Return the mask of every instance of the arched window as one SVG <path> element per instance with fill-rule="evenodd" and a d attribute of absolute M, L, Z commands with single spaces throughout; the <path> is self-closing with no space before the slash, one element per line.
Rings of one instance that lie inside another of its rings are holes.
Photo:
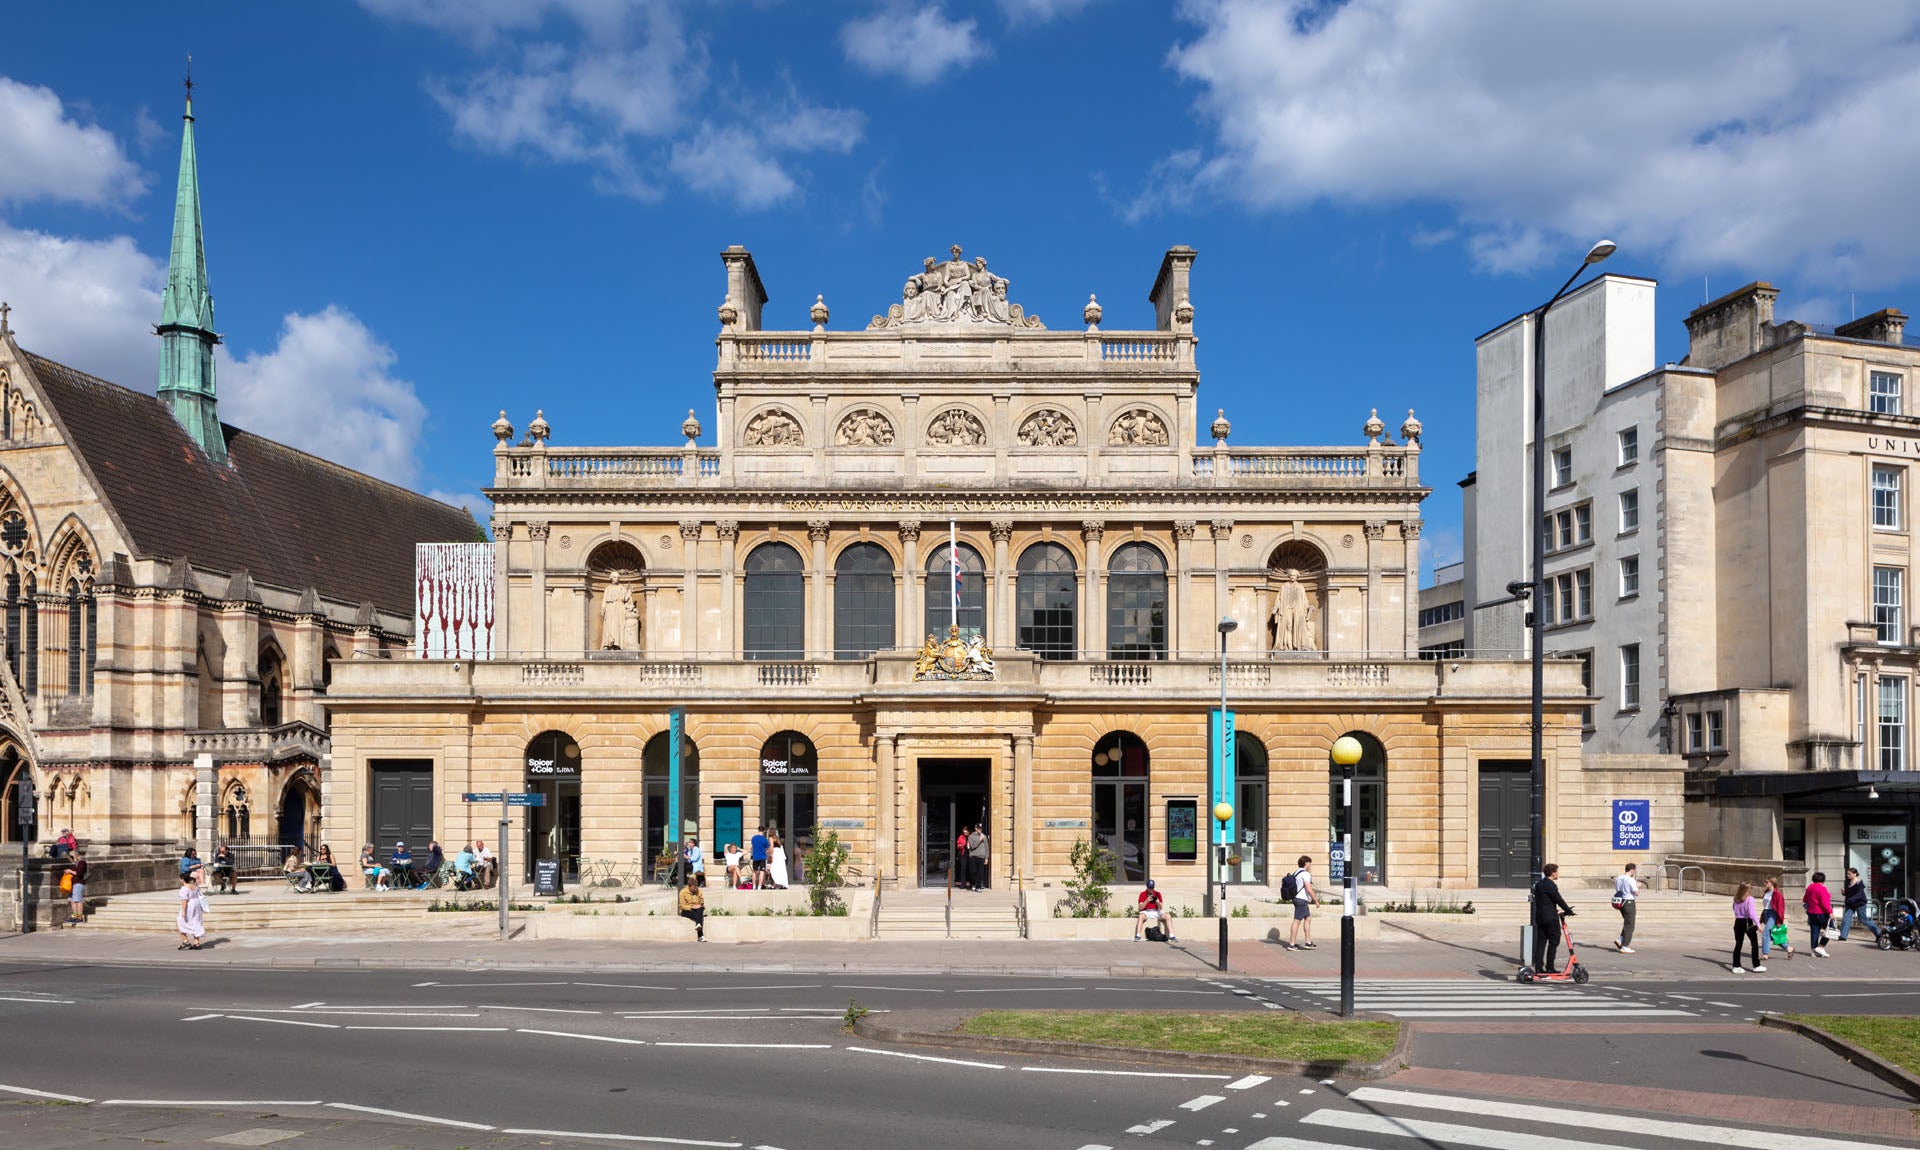
<path fill-rule="evenodd" d="M 649 878 L 659 877 L 663 868 L 662 860 L 669 842 L 669 809 L 671 762 L 671 743 L 667 731 L 652 736 L 643 749 L 644 829 L 647 874 Z M 683 823 L 681 842 L 689 835 L 687 823 L 697 829 L 699 816 L 700 758 L 697 745 L 683 733 L 681 751 L 681 799 L 679 816 Z"/>
<path fill-rule="evenodd" d="M 835 658 L 840 659 L 864 659 L 877 650 L 894 646 L 895 616 L 894 572 L 891 557 L 879 544 L 864 542 L 847 547 L 836 560 L 834 597 L 835 623 Z"/>
<path fill-rule="evenodd" d="M 31 786 L 31 769 L 16 747 L 9 745 L 0 754 L 0 782 L 4 782 L 4 791 L 0 791 L 0 841 L 18 842 L 23 840 L 23 831 L 18 820 L 18 805 L 21 793 L 20 786 L 23 779 Z M 35 816 L 24 830 L 24 840 L 31 842 L 37 837 L 39 808 L 35 802 Z"/>
<path fill-rule="evenodd" d="M 76 579 L 69 579 L 66 589 L 67 608 L 66 643 L 66 693 L 70 696 L 92 695 L 93 689 L 95 619 L 94 602 L 90 586 L 86 586 Z"/>
<path fill-rule="evenodd" d="M 1233 839 L 1229 851 L 1228 882 L 1264 884 L 1266 880 L 1268 847 L 1267 826 L 1268 762 L 1266 749 L 1259 738 L 1245 731 L 1239 731 L 1235 735 Z M 1235 856 L 1240 860 L 1236 866 L 1230 862 Z"/>
<path fill-rule="evenodd" d="M 21 585 L 17 571 L 9 570 L 4 581 L 5 597 L 4 601 L 5 621 L 5 659 L 17 682 L 23 682 L 24 678 L 21 657 L 23 630 L 22 606 L 20 595 Z"/>
<path fill-rule="evenodd" d="M 227 841 L 240 842 L 251 839 L 249 795 L 243 785 L 235 784 L 229 789 L 224 809 Z"/>
<path fill-rule="evenodd" d="M 1157 549 L 1146 543 L 1130 542 L 1114 551 L 1107 587 L 1108 609 L 1108 657 L 1112 659 L 1143 660 L 1167 658 L 1167 583 L 1165 559 Z"/>
<path fill-rule="evenodd" d="M 258 673 L 260 688 L 260 721 L 263 726 L 272 727 L 280 725 L 283 720 L 283 694 L 284 664 L 276 647 L 269 646 L 261 650 Z"/>
<path fill-rule="evenodd" d="M 783 543 L 766 543 L 749 554 L 745 564 L 744 613 L 745 619 L 743 653 L 748 660 L 791 659 L 803 657 L 805 648 L 805 592 L 804 565 L 797 549 Z"/>
<path fill-rule="evenodd" d="M 931 551 L 926 570 L 925 627 L 927 632 L 944 639 L 951 624 L 957 622 L 962 638 L 985 637 L 985 593 L 984 564 L 979 551 L 964 543 L 958 545 L 959 567 L 958 610 L 954 610 L 955 581 L 948 543 L 942 543 Z"/>
<path fill-rule="evenodd" d="M 1347 735 L 1357 740 L 1362 748 L 1362 757 L 1355 767 L 1354 800 L 1356 823 L 1352 849 L 1356 858 L 1347 861 L 1360 881 L 1371 884 L 1388 882 L 1386 826 L 1386 751 L 1377 738 L 1365 732 L 1349 731 Z M 1330 812 L 1330 842 L 1340 842 L 1346 831 L 1346 812 L 1342 802 L 1342 768 L 1332 761 L 1329 750 Z"/>
<path fill-rule="evenodd" d="M 1074 559 L 1065 547 L 1051 543 L 1039 543 L 1027 548 L 1018 559 L 1016 583 L 1016 646 L 1033 651 L 1042 659 L 1071 660 L 1077 655 L 1077 586 Z"/>
<path fill-rule="evenodd" d="M 23 653 L 23 661 L 25 670 L 22 688 L 28 696 L 36 695 L 39 682 L 39 614 L 37 602 L 37 580 L 30 572 L 25 579 L 23 608 L 25 616 L 25 649 Z"/>
<path fill-rule="evenodd" d="M 1149 784 L 1149 758 L 1146 744 L 1131 732 L 1119 731 L 1104 735 L 1096 745 L 1090 762 L 1094 803 L 1092 826 L 1096 841 L 1110 857 L 1117 879 L 1129 883 L 1143 882 L 1148 876 Z"/>

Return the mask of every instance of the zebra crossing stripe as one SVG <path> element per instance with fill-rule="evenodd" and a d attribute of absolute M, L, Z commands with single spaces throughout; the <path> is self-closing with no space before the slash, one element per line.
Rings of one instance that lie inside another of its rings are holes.
<path fill-rule="evenodd" d="M 1628 1150 L 1624 1147 L 1522 1132 L 1490 1129 L 1422 1119 L 1408 1119 L 1338 1110 L 1320 1110 L 1301 1119 L 1303 1125 L 1325 1126 L 1347 1131 L 1414 1138 L 1424 1141 L 1482 1148 L 1486 1150 Z"/>

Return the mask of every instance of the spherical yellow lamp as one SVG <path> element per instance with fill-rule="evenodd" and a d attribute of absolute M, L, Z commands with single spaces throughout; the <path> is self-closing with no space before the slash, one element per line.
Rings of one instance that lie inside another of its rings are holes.
<path fill-rule="evenodd" d="M 1341 766 L 1352 766 L 1360 761 L 1364 753 L 1360 742 L 1351 736 L 1343 735 L 1334 742 L 1331 752 L 1332 761 Z"/>
<path fill-rule="evenodd" d="M 1213 815 L 1216 821 L 1224 824 L 1232 819 L 1234 811 L 1230 803 L 1223 801 L 1216 804 L 1213 810 Z"/>

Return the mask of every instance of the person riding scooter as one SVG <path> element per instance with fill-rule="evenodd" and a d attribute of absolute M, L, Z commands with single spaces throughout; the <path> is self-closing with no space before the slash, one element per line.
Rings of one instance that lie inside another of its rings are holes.
<path fill-rule="evenodd" d="M 1532 910 L 1534 934 L 1532 952 L 1532 969 L 1539 974 L 1551 974 L 1556 972 L 1555 958 L 1561 934 L 1561 914 L 1575 913 L 1560 894 L 1555 877 L 1559 869 L 1556 863 L 1548 863 L 1543 867 L 1542 876 L 1532 888 Z"/>

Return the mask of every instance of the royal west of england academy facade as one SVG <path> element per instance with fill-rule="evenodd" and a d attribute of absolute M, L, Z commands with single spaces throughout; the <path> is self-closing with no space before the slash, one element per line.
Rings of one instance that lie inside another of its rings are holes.
<path fill-rule="evenodd" d="M 683 814 L 711 849 L 772 825 L 798 849 L 830 829 L 851 845 L 859 874 L 905 885 L 944 883 L 956 826 L 985 823 L 994 883 L 1059 881 L 1076 840 L 1098 840 L 1118 862 L 1119 878 L 1197 891 L 1204 878 L 1210 715 L 1221 699 L 1220 621 L 1226 617 L 1226 704 L 1236 719 L 1231 878 L 1263 884 L 1302 852 L 1324 862 L 1332 825 L 1329 746 L 1347 732 L 1364 743 L 1355 859 L 1363 879 L 1396 886 L 1524 881 L 1527 860 L 1528 677 L 1525 662 L 1423 661 L 1417 657 L 1421 427 L 1355 413 L 1356 442 L 1340 447 L 1241 447 L 1200 402 L 1192 249 L 1169 249 L 1151 286 L 1154 330 L 1104 331 L 1097 303 L 1062 331 L 1010 301 L 1006 278 L 958 249 L 925 261 L 883 313 L 847 331 L 816 301 L 807 328 L 766 330 L 763 281 L 746 249 L 727 249 L 711 425 L 688 413 L 678 447 L 564 446 L 588 418 L 536 417 L 520 438 L 505 416 L 495 425 L 492 611 L 470 657 L 347 659 L 335 665 L 326 826 L 350 841 L 492 838 L 500 807 L 463 803 L 464 792 L 541 790 L 547 805 L 515 813 L 512 852 L 562 861 L 656 859 L 667 839 L 670 713 L 683 714 Z M 1645 797 L 1646 780 L 1580 768 L 1578 664 L 1552 663 L 1548 679 L 1549 840 L 1575 874 L 1610 870 L 1609 799 Z M 1681 834 L 1678 789 L 1654 802 L 1655 851 Z"/>

